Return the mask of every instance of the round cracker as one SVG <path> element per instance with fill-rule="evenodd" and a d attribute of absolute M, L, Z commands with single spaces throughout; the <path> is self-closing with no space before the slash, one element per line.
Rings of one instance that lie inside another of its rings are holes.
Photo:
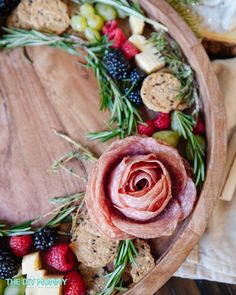
<path fill-rule="evenodd" d="M 32 11 L 31 12 L 31 20 L 32 26 L 36 29 L 40 31 L 50 32 L 54 33 L 59 34 L 63 33 L 69 26 L 70 24 L 70 20 L 68 15 L 67 8 L 66 4 L 59 0 L 52 0 L 54 1 L 46 0 L 34 0 L 31 7 Z"/>
<path fill-rule="evenodd" d="M 183 110 L 187 106 L 183 104 L 176 98 L 179 93 L 181 86 L 180 81 L 173 75 L 169 73 L 163 72 L 158 72 L 150 75 L 144 80 L 141 90 L 141 96 L 144 104 L 150 109 L 155 111 L 160 112 L 168 113 L 178 108 L 178 107 L 182 107 Z"/>

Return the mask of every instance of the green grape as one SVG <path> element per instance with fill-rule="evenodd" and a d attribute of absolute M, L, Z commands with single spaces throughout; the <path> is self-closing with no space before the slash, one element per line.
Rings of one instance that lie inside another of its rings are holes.
<path fill-rule="evenodd" d="M 194 158 L 193 150 L 192 150 L 190 142 L 188 142 L 186 149 L 186 155 L 187 159 L 191 161 L 195 159 Z M 195 137 L 202 148 L 204 152 L 206 149 L 206 143 L 205 139 L 201 136 L 200 135 L 196 135 Z"/>
<path fill-rule="evenodd" d="M 90 15 L 88 19 L 87 18 L 87 23 L 89 27 L 98 31 L 99 31 L 103 28 L 104 24 L 104 21 L 102 17 L 98 15 L 94 14 L 96 15 Z"/>
<path fill-rule="evenodd" d="M 91 28 L 86 28 L 85 33 L 84 31 L 85 36 L 88 40 L 93 42 L 99 40 L 100 40 L 101 36 L 99 32 L 98 31 Z"/>
<path fill-rule="evenodd" d="M 84 32 L 87 27 L 87 23 L 86 18 L 82 17 L 84 16 L 75 15 L 71 17 L 71 26 L 73 30 L 80 32 Z"/>
<path fill-rule="evenodd" d="M 179 134 L 177 132 L 168 130 L 166 131 L 159 131 L 153 134 L 153 138 L 161 140 L 175 147 L 178 145 L 179 139 Z"/>
<path fill-rule="evenodd" d="M 4 293 L 4 291 L 6 287 L 6 281 L 2 279 L 0 279 L 0 295 L 3 295 Z"/>
<path fill-rule="evenodd" d="M 98 14 L 102 16 L 104 19 L 104 20 L 108 21 L 109 20 L 113 20 L 117 18 L 117 12 L 112 6 L 100 3 L 96 4 L 95 8 Z"/>
<path fill-rule="evenodd" d="M 89 4 L 83 4 L 80 8 L 80 12 L 81 16 L 86 17 L 84 18 L 88 18 L 91 15 L 95 14 L 95 10 L 93 6 Z"/>

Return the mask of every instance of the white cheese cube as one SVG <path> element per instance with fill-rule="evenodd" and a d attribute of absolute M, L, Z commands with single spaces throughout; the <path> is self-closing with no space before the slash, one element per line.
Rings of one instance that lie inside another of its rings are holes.
<path fill-rule="evenodd" d="M 142 34 L 144 30 L 145 24 L 145 23 L 141 18 L 131 15 L 129 17 L 129 22 L 132 34 Z"/>
<path fill-rule="evenodd" d="M 30 273 L 32 273 L 36 271 L 41 269 L 41 262 L 40 253 L 38 252 L 34 252 L 36 253 L 29 254 L 23 257 L 22 262 L 22 274 L 24 275 Z"/>
<path fill-rule="evenodd" d="M 153 48 L 153 45 L 150 43 L 148 43 L 146 37 L 142 35 L 135 34 L 131 36 L 130 35 L 129 40 L 130 42 L 135 45 L 135 47 L 139 49 L 139 51 L 141 51 L 142 52 L 147 50 Z"/>
<path fill-rule="evenodd" d="M 41 281 L 39 280 L 38 279 L 37 290 L 37 294 L 35 295 L 62 295 L 63 293 L 63 275 L 47 275 L 49 276 L 44 276 Z"/>
<path fill-rule="evenodd" d="M 149 74 L 158 70 L 159 70 L 165 66 L 165 62 L 159 58 L 158 57 L 155 53 L 155 50 L 151 49 L 140 53 L 135 56 L 135 60 L 138 67 L 148 74 Z"/>
<path fill-rule="evenodd" d="M 32 273 L 28 273 L 26 279 L 27 279 L 26 283 L 27 282 L 26 286 L 25 295 L 37 295 L 37 291 L 38 287 L 37 280 L 43 278 L 45 275 L 46 277 L 47 271 L 45 270 L 39 270 Z"/>

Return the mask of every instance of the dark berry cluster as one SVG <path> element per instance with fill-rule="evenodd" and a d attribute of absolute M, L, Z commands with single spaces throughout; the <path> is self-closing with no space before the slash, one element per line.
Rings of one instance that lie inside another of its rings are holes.
<path fill-rule="evenodd" d="M 142 82 L 143 82 L 143 81 L 146 77 L 147 76 L 144 72 L 137 68 L 134 68 L 130 73 L 129 80 L 130 78 L 131 84 L 138 84 Z"/>
<path fill-rule="evenodd" d="M 118 80 L 120 80 L 127 79 L 129 75 L 130 65 L 128 61 L 123 54 L 119 49 L 110 49 L 105 51 L 103 59 L 104 63 L 109 74 L 114 78 Z"/>
<path fill-rule="evenodd" d="M 0 279 L 9 279 L 16 275 L 18 272 L 19 268 L 19 264 L 17 260 L 14 256 L 10 250 L 4 249 L 0 249 Z"/>
<path fill-rule="evenodd" d="M 33 239 L 33 246 L 35 250 L 38 250 L 45 251 L 55 245 L 55 244 L 57 240 L 58 239 L 57 234 L 55 229 L 50 227 L 44 227 L 34 234 Z"/>
<path fill-rule="evenodd" d="M 140 90 L 138 89 L 131 90 L 128 88 L 126 88 L 125 91 L 126 96 L 133 104 L 137 106 L 141 105 L 142 101 L 141 95 L 140 94 Z"/>

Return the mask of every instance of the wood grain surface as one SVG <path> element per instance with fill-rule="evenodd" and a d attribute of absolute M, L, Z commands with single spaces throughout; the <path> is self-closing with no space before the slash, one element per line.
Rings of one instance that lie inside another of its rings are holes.
<path fill-rule="evenodd" d="M 33 62 L 29 63 L 23 58 L 21 50 L 16 50 L 6 53 L 0 53 L 0 200 L 0 213 L 1 219 L 14 223 L 35 217 L 49 210 L 48 198 L 76 192 L 86 189 L 84 183 L 73 177 L 61 172 L 55 176 L 50 175 L 48 170 L 53 160 L 59 157 L 69 149 L 69 145 L 61 140 L 53 134 L 52 128 L 67 133 L 72 137 L 79 140 L 83 145 L 87 145 L 98 155 L 103 151 L 107 144 L 99 144 L 95 142 L 88 142 L 85 137 L 88 132 L 106 128 L 107 114 L 99 112 L 98 106 L 99 102 L 96 82 L 92 74 L 75 64 L 74 58 L 61 51 L 50 48 L 30 48 L 28 52 Z M 204 106 L 206 117 L 208 147 L 207 176 L 200 198 L 192 216 L 179 226 L 174 236 L 164 241 L 158 240 L 154 241 L 153 246 L 156 251 L 157 264 L 154 270 L 139 283 L 133 286 L 126 294 L 152 294 L 166 282 L 181 264 L 202 235 L 210 216 L 217 198 L 221 180 L 226 151 L 226 141 L 224 108 L 217 80 L 206 55 L 201 45 L 186 25 L 170 7 L 163 0 L 141 0 L 143 6 L 151 17 L 159 20 L 170 28 L 170 34 L 175 38 L 182 48 L 192 67 L 196 71 Z M 82 175 L 86 173 L 81 164 L 77 163 L 77 169 Z"/>

